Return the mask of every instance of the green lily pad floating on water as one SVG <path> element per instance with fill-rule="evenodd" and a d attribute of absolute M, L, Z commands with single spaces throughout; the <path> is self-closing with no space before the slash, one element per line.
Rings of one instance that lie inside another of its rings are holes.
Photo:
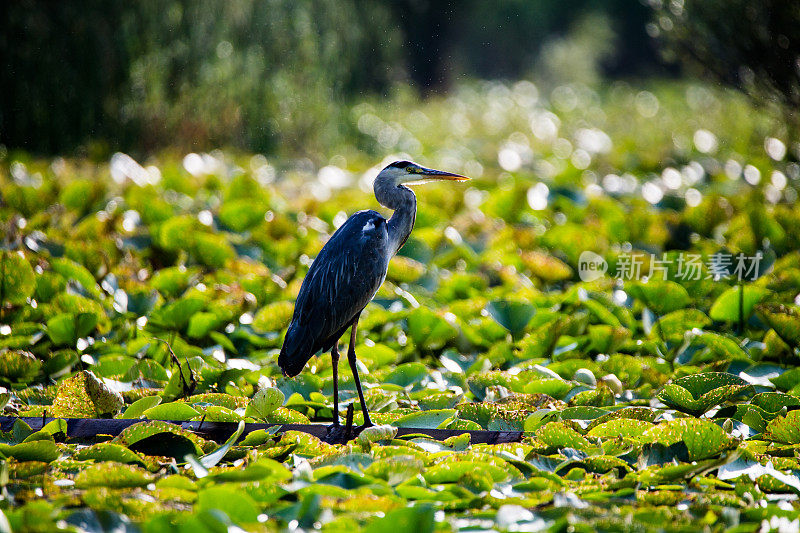
<path fill-rule="evenodd" d="M 365 429 L 359 434 L 357 441 L 359 444 L 366 445 L 381 441 L 389 441 L 394 438 L 398 431 L 397 427 L 390 425 L 378 425 L 376 426 L 372 426 Z"/>
<path fill-rule="evenodd" d="M 91 446 L 81 449 L 74 455 L 74 459 L 82 461 L 89 460 L 93 460 L 98 462 L 105 461 L 111 461 L 119 463 L 133 463 L 144 464 L 140 455 L 133 451 L 125 447 L 118 444 L 108 443 L 98 443 Z"/>
<path fill-rule="evenodd" d="M 471 461 L 467 460 L 463 461 L 458 461 L 454 460 L 437 464 L 428 468 L 423 476 L 428 483 L 457 483 L 463 476 L 472 472 L 480 472 L 489 476 L 492 481 L 496 482 L 503 481 L 509 478 L 509 474 L 504 469 L 487 462 Z"/>
<path fill-rule="evenodd" d="M 458 335 L 458 328 L 448 320 L 434 312 L 422 307 L 418 307 L 409 313 L 407 318 L 408 328 L 408 335 L 416 345 L 429 351 L 439 350 Z"/>
<path fill-rule="evenodd" d="M 96 487 L 105 487 L 117 489 L 126 488 L 142 487 L 151 483 L 156 479 L 153 475 L 136 466 L 112 462 L 105 462 L 88 467 L 82 471 L 75 477 L 75 487 L 84 489 Z"/>
<path fill-rule="evenodd" d="M 504 300 L 497 300 L 489 303 L 486 308 L 492 318 L 511 333 L 513 337 L 517 337 L 524 331 L 528 324 L 536 313 L 536 308 L 530 303 Z"/>
<path fill-rule="evenodd" d="M 389 264 L 387 278 L 398 283 L 414 283 L 424 275 L 426 268 L 425 264 L 419 262 L 411 258 L 403 256 L 395 256 Z"/>
<path fill-rule="evenodd" d="M 787 412 L 786 416 L 777 418 L 768 423 L 764 436 L 765 438 L 776 442 L 788 444 L 800 444 L 800 409 Z"/>
<path fill-rule="evenodd" d="M 13 383 L 18 382 L 26 382 L 35 377 L 39 372 L 42 366 L 42 362 L 29 352 L 23 351 L 8 350 L 0 353 L 0 380 Z"/>
<path fill-rule="evenodd" d="M 791 395 L 778 392 L 764 392 L 756 395 L 751 399 L 750 403 L 759 407 L 769 413 L 778 413 L 785 407 L 791 407 L 800 406 L 800 398 Z"/>
<path fill-rule="evenodd" d="M 279 331 L 288 326 L 292 316 L 294 305 L 288 301 L 280 301 L 278 302 L 270 303 L 259 310 L 254 317 L 252 326 L 254 330 L 265 333 L 270 332 Z"/>
<path fill-rule="evenodd" d="M 145 411 L 160 404 L 162 400 L 160 396 L 148 396 L 139 399 L 132 403 L 124 412 L 121 418 L 126 419 L 137 419 L 142 417 Z"/>
<path fill-rule="evenodd" d="M 647 421 L 627 418 L 616 418 L 600 424 L 592 428 L 586 435 L 594 438 L 617 438 L 621 437 L 634 438 L 641 436 L 644 432 L 653 427 L 653 424 Z"/>
<path fill-rule="evenodd" d="M 531 394 L 532 393 L 546 394 L 557 399 L 563 399 L 576 385 L 574 382 L 565 380 L 560 378 L 546 378 L 530 381 L 525 384 L 523 392 Z"/>
<path fill-rule="evenodd" d="M 691 331 L 695 328 L 704 328 L 711 324 L 712 320 L 702 311 L 695 309 L 681 309 L 669 313 L 659 318 L 652 328 L 650 335 L 651 338 L 659 338 L 663 337 L 667 342 L 682 342 L 687 331 Z"/>
<path fill-rule="evenodd" d="M 741 378 L 732 374 L 720 372 L 708 372 L 686 376 L 666 385 L 657 398 L 670 407 L 697 416 L 702 414 L 726 401 L 736 398 L 752 387 L 748 382 Z"/>
<path fill-rule="evenodd" d="M 225 236 L 219 234 L 199 232 L 195 236 L 194 249 L 199 261 L 209 267 L 214 268 L 222 268 L 226 262 L 236 257 L 236 252 Z"/>
<path fill-rule="evenodd" d="M 519 377 L 510 374 L 502 371 L 487 371 L 467 377 L 467 384 L 470 390 L 477 400 L 482 401 L 486 395 L 486 389 L 493 386 L 501 386 L 512 391 L 519 392 L 523 392 L 523 384 Z"/>
<path fill-rule="evenodd" d="M 217 510 L 221 511 L 234 522 L 240 524 L 255 523 L 259 514 L 258 507 L 252 498 L 244 492 L 223 486 L 212 486 L 199 492 L 196 506 L 199 511 L 210 511 Z"/>
<path fill-rule="evenodd" d="M 97 296 L 100 292 L 94 277 L 88 269 L 80 264 L 67 258 L 58 258 L 51 261 L 51 268 L 56 272 L 68 280 L 77 281 L 85 289 L 93 295 Z"/>
<path fill-rule="evenodd" d="M 663 280 L 650 280 L 647 282 L 639 282 L 631 284 L 628 288 L 631 295 L 635 298 L 639 300 L 659 315 L 663 315 L 686 307 L 692 301 L 685 287 L 674 282 Z"/>
<path fill-rule="evenodd" d="M 219 218 L 224 225 L 236 232 L 242 232 L 251 228 L 264 220 L 264 215 L 267 210 L 266 204 L 248 199 L 227 200 L 221 207 L 219 213 Z"/>
<path fill-rule="evenodd" d="M 546 424 L 536 432 L 536 437 L 541 441 L 547 445 L 556 448 L 573 448 L 579 450 L 586 450 L 590 445 L 589 441 L 573 429 L 561 422 L 551 422 Z"/>
<path fill-rule="evenodd" d="M 602 353 L 615 353 L 623 343 L 630 338 L 631 334 L 628 329 L 620 326 L 612 326 L 605 324 L 589 325 L 589 338 L 591 342 L 591 348 L 597 352 Z"/>
<path fill-rule="evenodd" d="M 239 422 L 243 417 L 234 411 L 225 407 L 212 405 L 204 407 L 197 406 L 197 409 L 201 411 L 202 415 L 199 417 L 195 417 L 194 420 L 204 420 L 210 422 Z"/>
<path fill-rule="evenodd" d="M 81 312 L 77 313 L 60 313 L 47 320 L 47 333 L 51 340 L 57 345 L 67 345 L 72 346 L 76 343 L 78 339 L 89 335 L 95 328 L 98 322 L 98 318 L 96 314 L 89 312 Z"/>
<path fill-rule="evenodd" d="M 416 428 L 433 429 L 438 427 L 448 419 L 452 417 L 457 413 L 457 409 L 443 409 L 439 410 L 434 410 L 414 412 L 404 416 L 392 423 L 393 426 L 401 428 Z"/>
<path fill-rule="evenodd" d="M 187 330 L 187 336 L 191 338 L 200 339 L 205 337 L 213 330 L 219 326 L 220 320 L 214 313 L 204 312 L 198 312 L 191 316 Z"/>
<path fill-rule="evenodd" d="M 205 302 L 203 298 L 198 296 L 188 296 L 168 304 L 153 311 L 150 316 L 148 323 L 161 328 L 171 330 L 179 330 L 187 325 L 192 315 L 199 311 L 205 306 Z"/>
<path fill-rule="evenodd" d="M 696 461 L 713 457 L 725 451 L 737 447 L 737 441 L 729 437 L 720 426 L 706 419 L 684 418 L 659 423 L 642 433 L 639 440 L 645 443 L 657 443 L 668 446 L 682 441 L 686 446 L 689 460 Z"/>
<path fill-rule="evenodd" d="M 27 260 L 19 253 L 15 253 L 3 250 L 0 254 L 0 292 L 4 301 L 0 302 L 0 306 L 8 303 L 15 305 L 20 305 L 24 304 L 34 291 L 36 283 L 33 270 Z"/>
<path fill-rule="evenodd" d="M 705 331 L 695 337 L 696 340 L 706 345 L 712 353 L 716 355 L 719 359 L 738 360 L 750 361 L 750 359 L 748 355 L 734 339 L 722 334 Z"/>
<path fill-rule="evenodd" d="M 142 454 L 169 456 L 181 460 L 188 454 L 199 456 L 203 454 L 200 439 L 193 433 L 183 429 L 177 425 L 162 421 L 151 421 L 137 423 L 127 428 L 111 441 Z"/>
<path fill-rule="evenodd" d="M 261 419 L 265 419 L 277 409 L 282 406 L 285 400 L 285 395 L 279 389 L 272 387 L 266 387 L 258 391 L 249 402 L 244 415 Z"/>
<path fill-rule="evenodd" d="M 284 407 L 278 407 L 266 417 L 266 422 L 269 423 L 292 424 L 307 424 L 311 421 L 303 413 Z"/>
<path fill-rule="evenodd" d="M 148 409 L 143 412 L 143 416 L 151 420 L 164 420 L 187 421 L 199 415 L 199 412 L 185 403 L 181 402 L 169 402 L 157 405 Z"/>
<path fill-rule="evenodd" d="M 388 513 L 383 517 L 371 522 L 363 531 L 366 533 L 395 533 L 399 531 L 413 531 L 417 533 L 433 533 L 435 526 L 435 510 L 433 506 L 427 505 L 415 505 L 417 506 L 396 509 Z"/>
<path fill-rule="evenodd" d="M 773 304 L 760 304 L 755 306 L 756 311 L 761 318 L 788 344 L 793 347 L 800 347 L 800 307 L 795 305 Z"/>
<path fill-rule="evenodd" d="M 770 291 L 762 287 L 751 285 L 741 286 L 737 285 L 728 289 L 719 296 L 711 307 L 709 314 L 713 320 L 721 321 L 730 323 L 737 322 L 740 316 L 740 297 L 741 299 L 741 318 L 746 321 L 753 312 L 756 305 L 768 295 Z"/>
<path fill-rule="evenodd" d="M 34 440 L 13 445 L 0 443 L 0 455 L 7 457 L 12 457 L 18 461 L 22 462 L 27 461 L 36 461 L 48 463 L 54 461 L 60 456 L 60 452 L 55 443 L 51 440 Z"/>
<path fill-rule="evenodd" d="M 196 394 L 186 399 L 186 403 L 191 404 L 201 403 L 224 407 L 233 410 L 247 406 L 249 402 L 248 398 L 240 396 L 234 396 L 224 393 L 206 393 Z"/>
<path fill-rule="evenodd" d="M 399 364 L 384 380 L 385 383 L 397 385 L 404 388 L 418 385 L 425 377 L 429 375 L 429 371 L 427 367 L 421 363 L 417 362 Z"/>
<path fill-rule="evenodd" d="M 90 371 L 84 370 L 65 380 L 59 385 L 50 413 L 55 417 L 70 418 L 96 418 L 108 416 L 115 414 L 124 406 L 124 401 L 120 394 L 110 389 Z"/>

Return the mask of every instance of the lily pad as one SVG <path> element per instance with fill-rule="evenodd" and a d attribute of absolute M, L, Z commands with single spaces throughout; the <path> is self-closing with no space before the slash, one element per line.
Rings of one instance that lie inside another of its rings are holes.
<path fill-rule="evenodd" d="M 458 335 L 458 330 L 455 325 L 441 316 L 423 307 L 420 307 L 413 310 L 407 317 L 408 325 L 408 334 L 417 346 L 427 350 L 439 350 Z"/>
<path fill-rule="evenodd" d="M 186 326 L 193 315 L 202 309 L 205 305 L 204 299 L 198 296 L 187 296 L 166 305 L 153 311 L 150 316 L 148 323 L 164 329 L 173 330 L 179 330 Z"/>
<path fill-rule="evenodd" d="M 694 338 L 704 344 L 715 354 L 720 358 L 724 359 L 741 360 L 749 360 L 748 356 L 735 340 L 727 336 L 712 332 L 705 331 Z"/>
<path fill-rule="evenodd" d="M 100 292 L 94 277 L 88 269 L 82 265 L 68 258 L 58 258 L 51 261 L 51 268 L 56 272 L 68 280 L 77 281 L 87 291 L 94 295 L 98 295 Z"/>
<path fill-rule="evenodd" d="M 586 450 L 589 446 L 589 442 L 575 430 L 560 422 L 550 422 L 541 427 L 536 433 L 537 438 L 547 445 L 556 448 L 572 448 L 580 450 Z"/>
<path fill-rule="evenodd" d="M 404 416 L 392 423 L 393 426 L 401 428 L 416 428 L 433 429 L 438 427 L 446 420 L 452 417 L 457 413 L 456 409 L 444 409 L 440 410 L 432 410 L 416 412 Z"/>
<path fill-rule="evenodd" d="M 631 284 L 628 289 L 632 295 L 658 314 L 663 315 L 684 308 L 690 303 L 691 299 L 685 287 L 675 282 L 663 280 L 649 280 L 647 283 L 639 282 Z"/>
<path fill-rule="evenodd" d="M 702 311 L 695 309 L 681 309 L 667 314 L 659 318 L 651 331 L 650 336 L 654 338 L 663 338 L 670 342 L 681 342 L 687 333 L 695 328 L 704 328 L 712 323 L 711 319 Z"/>
<path fill-rule="evenodd" d="M 752 390 L 752 386 L 746 381 L 739 377 L 732 374 L 717 372 L 705 372 L 684 377 L 667 384 L 657 397 L 670 407 L 698 416 L 719 405 L 724 402 L 735 398 L 748 390 Z"/>
<path fill-rule="evenodd" d="M 758 304 L 755 308 L 759 316 L 788 344 L 793 347 L 800 347 L 800 308 L 797 306 L 778 304 Z"/>
<path fill-rule="evenodd" d="M 764 437 L 770 440 L 781 443 L 790 444 L 800 444 L 800 410 L 794 410 L 788 412 L 785 416 L 777 418 L 768 423 L 764 433 Z"/>
<path fill-rule="evenodd" d="M 112 442 L 120 444 L 145 455 L 161 455 L 170 456 L 182 460 L 184 456 L 190 453 L 200 457 L 203 453 L 198 437 L 193 433 L 183 429 L 179 426 L 162 421 L 139 422 L 123 430 Z"/>
<path fill-rule="evenodd" d="M 61 454 L 55 443 L 51 440 L 35 440 L 12 445 L 0 443 L 0 453 L 5 457 L 12 457 L 18 461 L 36 461 L 48 463 L 55 461 Z"/>
<path fill-rule="evenodd" d="M 404 388 L 418 386 L 422 379 L 428 376 L 429 372 L 424 364 L 416 363 L 407 363 L 399 365 L 385 378 L 384 382 L 394 384 Z"/>
<path fill-rule="evenodd" d="M 755 395 L 750 401 L 750 403 L 759 407 L 770 413 L 776 413 L 780 411 L 785 407 L 793 407 L 800 406 L 800 398 L 778 392 L 765 392 Z"/>
<path fill-rule="evenodd" d="M 146 410 L 142 413 L 144 417 L 153 420 L 164 420 L 187 421 L 199 415 L 199 412 L 183 402 L 169 402 L 154 406 Z"/>
<path fill-rule="evenodd" d="M 497 300 L 489 303 L 486 308 L 489 313 L 496 321 L 510 332 L 515 337 L 519 336 L 525 329 L 533 317 L 536 313 L 536 308 L 532 305 L 524 302 L 501 300 Z"/>
<path fill-rule="evenodd" d="M 258 391 L 250 401 L 247 406 L 245 413 L 246 416 L 250 416 L 262 419 L 265 419 L 277 409 L 282 406 L 285 400 L 285 396 L 279 389 L 272 387 L 266 387 Z"/>
<path fill-rule="evenodd" d="M 359 435 L 357 439 L 359 444 L 365 445 L 381 441 L 391 441 L 397 433 L 397 427 L 392 425 L 377 425 L 379 426 L 374 426 L 364 429 Z"/>
<path fill-rule="evenodd" d="M 294 307 L 292 303 L 287 301 L 281 301 L 268 304 L 257 312 L 253 320 L 253 327 L 256 331 L 263 332 L 267 332 L 280 331 L 288 326 L 292 317 Z"/>
<path fill-rule="evenodd" d="M 235 232 L 242 232 L 251 228 L 264 220 L 264 215 L 267 209 L 262 203 L 248 199 L 227 200 L 220 208 L 219 215 L 220 221 Z"/>
<path fill-rule="evenodd" d="M 767 289 L 753 285 L 738 285 L 728 289 L 719 296 L 715 301 L 710 310 L 709 315 L 712 319 L 725 322 L 732 323 L 739 321 L 740 315 L 745 322 L 749 318 L 757 304 L 766 297 L 769 293 Z M 741 311 L 740 308 L 740 298 L 741 300 Z"/>
<path fill-rule="evenodd" d="M 5 350 L 0 352 L 0 379 L 6 383 L 27 382 L 36 376 L 42 367 L 42 362 L 31 353 L 25 351 Z"/>
<path fill-rule="evenodd" d="M 26 303 L 28 297 L 33 294 L 36 284 L 35 278 L 33 270 L 28 262 L 21 253 L 14 253 L 3 249 L 0 253 L 0 306 L 8 303 L 14 305 L 21 305 Z"/>
<path fill-rule="evenodd" d="M 647 430 L 640 436 L 640 441 L 648 443 L 657 443 L 667 446 L 680 442 L 685 444 L 689 460 L 696 461 L 714 457 L 725 451 L 736 447 L 737 442 L 729 437 L 721 427 L 709 420 L 690 418 L 683 418 L 660 423 Z"/>
<path fill-rule="evenodd" d="M 75 487 L 85 489 L 96 487 L 105 487 L 118 489 L 125 488 L 143 487 L 153 482 L 156 478 L 151 474 L 136 466 L 111 462 L 110 461 L 91 466 L 82 470 L 75 478 Z"/>
<path fill-rule="evenodd" d="M 67 418 L 99 418 L 116 414 L 124 405 L 124 401 L 120 394 L 110 389 L 105 383 L 100 380 L 90 371 L 84 370 L 65 380 L 59 385 L 51 411 L 52 416 Z"/>
<path fill-rule="evenodd" d="M 616 418 L 600 424 L 588 430 L 587 437 L 616 438 L 620 437 L 635 438 L 640 436 L 654 425 L 648 421 L 624 418 Z"/>
<path fill-rule="evenodd" d="M 98 462 L 105 461 L 110 461 L 120 463 L 134 463 L 143 464 L 142 458 L 138 454 L 127 448 L 118 444 L 108 443 L 98 443 L 80 450 L 74 455 L 75 459 L 83 461 L 86 460 L 93 460 Z"/>
<path fill-rule="evenodd" d="M 87 312 L 81 313 L 60 313 L 47 320 L 47 333 L 51 340 L 57 345 L 64 345 L 73 346 L 77 340 L 88 335 L 94 330 L 98 323 L 98 318 L 95 313 Z"/>
<path fill-rule="evenodd" d="M 369 524 L 364 530 L 365 533 L 395 533 L 399 531 L 412 531 L 416 533 L 433 533 L 435 526 L 435 519 L 434 521 L 435 509 L 431 506 L 423 505 L 393 510 L 382 517 Z"/>
<path fill-rule="evenodd" d="M 120 417 L 124 419 L 134 419 L 141 418 L 145 411 L 160 404 L 162 400 L 160 396 L 147 396 L 137 400 L 128 407 Z"/>

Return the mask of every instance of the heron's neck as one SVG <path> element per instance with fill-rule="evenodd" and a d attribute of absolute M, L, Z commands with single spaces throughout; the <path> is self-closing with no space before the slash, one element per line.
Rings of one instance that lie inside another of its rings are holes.
<path fill-rule="evenodd" d="M 410 189 L 401 185 L 396 185 L 390 180 L 384 180 L 379 177 L 374 183 L 374 190 L 376 198 L 381 205 L 394 210 L 393 214 L 388 222 L 388 231 L 390 248 L 393 255 L 404 245 L 414 226 L 416 213 L 416 197 Z"/>

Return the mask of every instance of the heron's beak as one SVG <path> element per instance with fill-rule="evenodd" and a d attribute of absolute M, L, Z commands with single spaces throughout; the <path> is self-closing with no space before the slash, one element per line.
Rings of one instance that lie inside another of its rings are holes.
<path fill-rule="evenodd" d="M 444 171 L 436 170 L 423 167 L 420 167 L 420 170 L 416 173 L 421 179 L 415 179 L 411 181 L 403 182 L 404 185 L 416 185 L 433 182 L 434 181 L 457 181 L 461 182 L 471 180 L 468 177 L 461 175 Z"/>

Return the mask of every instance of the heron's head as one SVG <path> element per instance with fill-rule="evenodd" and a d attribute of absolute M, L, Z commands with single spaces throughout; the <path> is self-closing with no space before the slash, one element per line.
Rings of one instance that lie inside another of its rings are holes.
<path fill-rule="evenodd" d="M 417 185 L 437 181 L 467 181 L 469 178 L 458 174 L 427 168 L 415 163 L 408 161 L 395 161 L 384 168 L 379 174 L 379 178 L 391 181 L 396 186 L 401 185 Z"/>

